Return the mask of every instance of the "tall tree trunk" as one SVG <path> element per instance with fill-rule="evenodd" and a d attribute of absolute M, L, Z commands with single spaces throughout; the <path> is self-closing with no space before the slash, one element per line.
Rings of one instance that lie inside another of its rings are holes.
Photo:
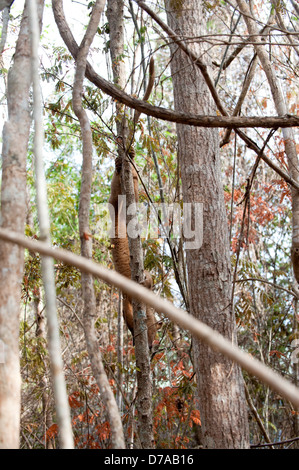
<path fill-rule="evenodd" d="M 99 21 L 105 6 L 105 0 L 96 0 L 85 35 L 80 45 L 76 60 L 76 70 L 73 91 L 73 105 L 74 111 L 80 122 L 83 146 L 82 179 L 79 206 L 79 227 L 81 246 L 81 255 L 89 259 L 92 259 L 92 237 L 90 233 L 89 223 L 90 213 L 90 204 L 92 185 L 92 177 L 93 173 L 92 160 L 93 149 L 91 128 L 88 116 L 82 105 L 83 84 L 85 75 L 86 63 L 87 56 L 98 27 Z M 84 313 L 83 317 L 84 329 L 88 352 L 91 362 L 92 370 L 106 406 L 106 411 L 109 418 L 111 431 L 112 447 L 116 449 L 121 449 L 125 447 L 125 444 L 121 419 L 117 407 L 114 395 L 109 383 L 102 361 L 100 353 L 94 325 L 96 320 L 96 300 L 94 286 L 94 279 L 92 275 L 87 273 L 82 273 L 81 276 L 83 300 L 84 300 Z"/>
<path fill-rule="evenodd" d="M 235 338 L 235 322 L 231 302 L 231 268 L 227 219 L 225 210 L 219 158 L 219 139 L 217 130 L 177 124 L 179 159 L 181 163 L 181 172 L 184 208 L 186 203 L 203 203 L 203 237 L 202 246 L 186 250 L 191 314 L 234 342 Z M 194 355 L 200 405 L 203 444 L 204 448 L 247 448 L 249 444 L 248 424 L 245 395 L 240 367 L 194 338 Z M 174 92 L 174 101 L 176 110 L 206 115 L 215 114 L 214 105 L 202 75 L 183 51 L 172 44 L 171 49 L 172 56 L 171 67 Z M 165 0 L 169 25 L 179 36 L 194 37 L 204 34 L 204 19 L 201 4 L 198 0 L 188 0 L 188 9 L 183 2 L 175 2 L 171 0 Z M 200 44 L 188 45 L 200 58 L 202 53 Z M 200 229 L 193 217 L 196 230 Z"/>
<path fill-rule="evenodd" d="M 70 411 L 64 375 L 64 366 L 62 358 L 59 323 L 57 316 L 55 275 L 53 258 L 49 257 L 41 257 L 41 269 L 45 298 L 47 319 L 48 341 L 51 373 L 54 393 L 57 422 L 59 429 L 59 444 L 62 449 L 73 448 L 73 438 Z M 34 150 L 36 195 L 36 199 L 39 227 L 39 238 L 51 246 L 50 221 L 47 199 L 47 187 L 44 167 L 43 154 L 44 137 L 43 128 L 43 108 L 40 90 L 39 69 L 39 48 L 40 30 L 36 0 L 28 0 L 28 12 L 30 20 L 31 48 L 31 72 L 33 84 L 33 107 L 34 129 Z"/>
<path fill-rule="evenodd" d="M 7 95 L 8 105 L 8 119 L 3 128 L 1 203 L 1 226 L 24 234 L 26 215 L 26 167 L 28 140 L 31 121 L 29 103 L 29 91 L 31 83 L 31 50 L 29 33 L 28 10 L 26 2 L 23 14 L 20 31 L 12 65 L 8 75 Z M 24 250 L 16 245 L 12 246 L 1 241 L 0 246 L 1 267 L 0 272 L 0 337 L 4 345 L 4 363 L 0 365 L 0 448 L 19 448 L 20 394 L 21 382 L 19 364 L 19 324 L 21 293 L 21 285 L 23 274 Z M 43 0 L 39 0 L 38 4 L 40 20 L 42 18 L 43 6 Z"/>
<path fill-rule="evenodd" d="M 137 388 L 138 432 L 140 443 L 142 448 L 152 448 L 154 444 L 153 434 L 152 391 L 151 374 L 148 342 L 146 320 L 146 306 L 134 298 L 133 303 L 134 332 L 137 382 Z M 123 0 L 109 0 L 107 12 L 110 32 L 110 48 L 114 78 L 114 81 L 123 89 L 125 85 L 125 70 L 122 56 L 124 52 L 123 22 L 124 6 Z M 126 195 L 126 209 L 127 225 L 136 226 L 135 220 L 137 207 L 136 207 L 134 187 L 131 166 L 126 154 L 127 143 L 123 149 L 119 146 L 119 155 L 123 162 L 122 166 L 121 185 L 122 194 Z M 131 276 L 136 282 L 143 283 L 144 279 L 143 260 L 142 246 L 140 236 L 132 239 L 129 234 L 128 238 L 130 254 L 130 260 Z M 120 114 L 117 117 L 117 134 L 123 137 L 123 142 L 127 142 L 131 143 L 131 139 L 128 135 L 128 124 L 124 115 Z M 117 113 L 123 113 L 122 108 L 118 103 L 117 108 Z"/>

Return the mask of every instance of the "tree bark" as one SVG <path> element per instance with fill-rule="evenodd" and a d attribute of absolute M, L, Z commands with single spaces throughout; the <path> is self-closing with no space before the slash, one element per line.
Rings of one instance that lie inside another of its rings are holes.
<path fill-rule="evenodd" d="M 221 178 L 219 155 L 219 139 L 217 130 L 198 128 L 182 125 L 177 125 L 179 159 L 181 163 L 181 172 L 184 207 L 186 203 L 203 203 L 203 241 L 201 247 L 186 250 L 189 285 L 190 305 L 191 314 L 219 332 L 234 343 L 236 339 L 235 334 L 235 322 L 231 302 L 231 270 L 228 229 Z M 194 354 L 199 393 L 203 444 L 204 448 L 247 448 L 249 444 L 248 423 L 245 396 L 241 371 L 238 366 L 194 338 Z M 214 103 L 201 73 L 183 51 L 172 44 L 171 49 L 172 57 L 171 68 L 174 91 L 175 110 L 204 115 L 210 115 L 215 113 Z M 195 37 L 204 33 L 203 28 L 204 21 L 201 3 L 196 0 L 189 0 L 187 9 L 184 4 L 166 0 L 168 24 L 179 36 Z M 198 44 L 193 44 L 192 49 L 196 56 L 201 56 L 202 51 Z M 180 5 L 176 10 L 175 5 Z"/>
<path fill-rule="evenodd" d="M 31 84 L 31 55 L 29 29 L 28 7 L 26 2 L 24 9 L 20 31 L 12 64 L 8 76 L 7 94 L 8 106 L 8 119 L 3 128 L 1 203 L 1 226 L 23 234 L 26 220 L 26 168 L 28 141 L 31 120 L 29 102 L 29 91 Z M 0 273 L 0 338 L 4 346 L 5 362 L 0 365 L 0 448 L 19 448 L 20 394 L 21 382 L 19 364 L 19 324 L 21 288 L 24 260 L 24 250 L 16 246 L 12 247 L 6 243 L 0 242 L 0 251 L 1 266 Z M 39 18 L 41 22 L 43 8 L 43 0 L 39 0 L 38 5 Z"/>

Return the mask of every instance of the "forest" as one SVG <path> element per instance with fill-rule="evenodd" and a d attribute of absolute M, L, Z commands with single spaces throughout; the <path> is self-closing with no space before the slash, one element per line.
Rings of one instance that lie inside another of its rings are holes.
<path fill-rule="evenodd" d="M 0 449 L 194 450 L 209 449 L 299 449 L 299 132 L 299 0 L 57 0 L 0 0 L 1 19 L 0 60 L 1 129 L 0 198 Z"/>

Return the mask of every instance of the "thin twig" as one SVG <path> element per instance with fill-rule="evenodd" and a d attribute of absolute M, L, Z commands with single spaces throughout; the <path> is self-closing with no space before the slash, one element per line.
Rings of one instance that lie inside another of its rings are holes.
<path fill-rule="evenodd" d="M 265 148 L 276 130 L 277 129 L 272 129 L 269 133 L 266 139 L 260 152 L 257 156 L 251 172 L 250 176 L 247 180 L 247 184 L 244 196 L 242 200 L 239 205 L 244 201 L 245 201 L 241 226 L 237 250 L 236 261 L 233 278 L 231 301 L 234 309 L 234 303 L 233 301 L 234 297 L 235 285 L 237 277 L 238 264 L 243 240 L 243 233 L 245 224 L 245 220 L 247 209 L 248 211 L 248 227 L 249 229 L 250 217 L 250 193 L 253 182 L 260 160 L 262 157 Z"/>
<path fill-rule="evenodd" d="M 248 404 L 254 417 L 255 417 L 257 423 L 267 443 L 269 443 L 271 442 L 268 434 L 257 411 L 253 403 L 247 386 L 244 380 L 244 386 L 246 398 Z"/>

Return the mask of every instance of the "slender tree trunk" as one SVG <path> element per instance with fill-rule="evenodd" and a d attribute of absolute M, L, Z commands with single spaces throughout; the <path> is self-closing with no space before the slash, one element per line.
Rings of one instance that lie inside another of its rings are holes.
<path fill-rule="evenodd" d="M 134 299 L 133 304 L 135 351 L 137 371 L 137 400 L 136 404 L 138 412 L 138 431 L 140 442 L 142 448 L 152 448 L 154 444 L 153 433 L 152 398 L 152 389 L 150 363 L 146 321 L 146 306 L 138 300 Z M 123 89 L 125 85 L 125 70 L 122 58 L 124 51 L 123 22 L 123 0 L 108 0 L 108 6 L 107 13 L 110 29 L 110 48 L 114 78 L 114 81 Z M 126 205 L 127 227 L 135 225 L 137 211 L 131 166 L 126 154 L 126 144 L 124 149 L 119 148 L 119 155 L 123 161 L 121 182 L 122 192 L 126 197 Z M 128 237 L 130 253 L 130 259 L 131 275 L 132 279 L 139 283 L 143 283 L 144 279 L 143 255 L 140 236 L 131 239 L 129 232 Z M 128 125 L 124 115 L 119 114 L 117 120 L 117 134 L 123 137 L 123 142 L 131 141 L 128 137 Z M 116 112 L 121 113 L 121 108 L 118 103 Z"/>
<path fill-rule="evenodd" d="M 203 239 L 201 247 L 186 250 L 191 313 L 196 317 L 235 343 L 235 322 L 231 302 L 231 269 L 227 220 L 223 195 L 219 156 L 219 143 L 218 130 L 199 128 L 177 124 L 179 158 L 181 163 L 181 172 L 184 208 L 186 203 L 203 203 Z M 203 443 L 204 448 L 247 448 L 249 443 L 247 409 L 242 376 L 240 368 L 220 354 L 213 351 L 203 343 L 194 338 L 194 354 L 200 404 Z M 172 59 L 171 64 L 175 106 L 176 110 L 207 115 L 215 114 L 214 105 L 202 75 L 185 53 L 175 46 L 171 46 Z M 187 8 L 184 2 L 177 2 L 166 0 L 167 16 L 169 25 L 179 36 L 194 37 L 204 34 L 204 21 L 201 3 L 197 0 L 189 0 Z M 199 44 L 192 44 L 192 50 L 200 57 L 202 52 Z M 200 230 L 194 218 L 195 230 Z"/>
<path fill-rule="evenodd" d="M 41 268 L 43 284 L 45 295 L 46 308 L 48 332 L 48 345 L 50 360 L 51 373 L 53 386 L 58 427 L 59 427 L 59 443 L 61 449 L 73 448 L 73 438 L 70 411 L 63 369 L 64 367 L 61 350 L 59 324 L 57 316 L 55 276 L 54 269 L 54 263 L 52 258 L 41 256 Z M 40 238 L 50 246 L 51 245 L 50 222 L 47 199 L 47 190 L 43 157 L 43 145 L 44 141 L 43 128 L 43 108 L 40 91 L 39 70 L 39 44 L 40 32 L 36 0 L 28 0 L 28 10 L 30 21 L 31 45 L 31 70 L 33 85 L 33 106 L 34 128 L 34 151 L 36 190 L 36 200 L 38 215 Z"/>
<path fill-rule="evenodd" d="M 123 340 L 123 317 L 122 313 L 123 305 L 121 294 L 121 291 L 118 291 L 119 293 L 118 311 L 117 334 L 117 360 L 118 364 L 117 375 L 117 381 L 119 385 L 117 389 L 116 396 L 116 400 L 120 414 L 122 414 L 123 406 L 123 399 L 120 387 L 122 387 L 123 379 L 124 376 L 122 371 L 123 369 L 123 349 L 124 345 Z"/>
<path fill-rule="evenodd" d="M 19 36 L 17 43 L 12 65 L 8 75 L 7 93 L 8 107 L 8 119 L 3 128 L 1 201 L 1 226 L 23 234 L 26 220 L 26 168 L 28 141 L 31 121 L 29 103 L 29 91 L 31 83 L 31 50 L 29 32 L 28 10 L 26 2 L 23 14 Z M 4 347 L 4 363 L 0 364 L 0 448 L 19 448 L 20 394 L 21 380 L 19 366 L 19 324 L 22 276 L 23 276 L 24 250 L 15 245 L 11 246 L 1 241 L 0 246 L 1 267 L 0 272 L 0 338 Z M 38 4 L 40 20 L 42 18 L 43 6 L 43 0 L 39 0 Z"/>
<path fill-rule="evenodd" d="M 92 259 L 92 238 L 89 228 L 90 207 L 93 167 L 92 166 L 92 157 L 93 151 L 91 127 L 87 114 L 82 105 L 83 82 L 85 77 L 86 61 L 89 49 L 97 30 L 100 18 L 105 6 L 105 0 L 97 0 L 93 8 L 90 21 L 87 28 L 86 33 L 81 43 L 76 60 L 76 71 L 73 92 L 73 104 L 74 110 L 80 122 L 83 144 L 82 182 L 81 186 L 79 208 L 79 228 L 81 244 L 81 255 L 89 259 Z M 92 275 L 87 273 L 82 273 L 82 289 L 84 304 L 84 331 L 89 355 L 94 376 L 100 389 L 109 419 L 111 430 L 113 448 L 118 449 L 124 448 L 125 444 L 121 420 L 118 411 L 114 395 L 111 389 L 102 361 L 98 345 L 94 324 L 96 319 L 96 300 L 94 288 L 94 280 Z"/>

